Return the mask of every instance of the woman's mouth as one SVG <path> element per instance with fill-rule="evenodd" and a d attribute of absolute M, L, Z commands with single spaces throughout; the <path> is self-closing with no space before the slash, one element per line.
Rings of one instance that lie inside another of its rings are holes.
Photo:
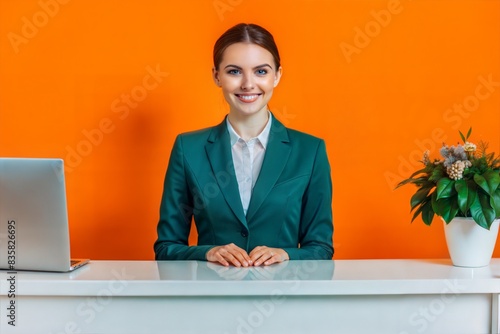
<path fill-rule="evenodd" d="M 251 103 L 257 100 L 261 94 L 235 94 L 236 97 L 241 101 L 245 103 Z"/>

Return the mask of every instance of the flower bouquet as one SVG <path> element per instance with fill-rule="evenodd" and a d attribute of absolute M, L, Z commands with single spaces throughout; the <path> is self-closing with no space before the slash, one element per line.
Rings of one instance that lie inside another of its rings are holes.
<path fill-rule="evenodd" d="M 429 151 L 425 151 L 422 162 L 424 167 L 414 173 L 407 179 L 400 182 L 396 188 L 409 184 L 413 184 L 417 187 L 417 191 L 411 198 L 410 203 L 412 213 L 414 210 L 412 221 L 420 215 L 425 224 L 430 225 L 435 215 L 440 216 L 448 225 L 454 217 L 471 217 L 479 226 L 489 230 L 493 221 L 500 216 L 500 159 L 493 153 L 487 153 L 488 143 L 480 142 L 477 146 L 468 140 L 471 134 L 472 128 L 470 128 L 466 135 L 459 131 L 463 143 L 455 146 L 448 146 L 444 144 L 440 151 L 442 158 L 431 160 L 429 156 Z"/>

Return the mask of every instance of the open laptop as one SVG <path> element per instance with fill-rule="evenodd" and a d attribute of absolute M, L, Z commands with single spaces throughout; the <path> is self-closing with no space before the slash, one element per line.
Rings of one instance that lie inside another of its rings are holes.
<path fill-rule="evenodd" d="M 64 162 L 60 159 L 30 158 L 0 158 L 0 269 L 13 271 L 22 270 L 65 272 L 71 271 L 87 263 L 89 259 L 71 259 L 64 170 Z"/>

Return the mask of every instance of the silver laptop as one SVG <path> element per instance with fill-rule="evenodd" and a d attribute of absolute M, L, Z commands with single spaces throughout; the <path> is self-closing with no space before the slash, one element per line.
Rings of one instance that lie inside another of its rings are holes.
<path fill-rule="evenodd" d="M 87 263 L 89 259 L 71 259 L 64 170 L 64 161 L 59 159 L 23 158 L 0 158 L 0 269 L 13 271 L 22 270 L 48 271 L 63 272 L 71 271 Z"/>

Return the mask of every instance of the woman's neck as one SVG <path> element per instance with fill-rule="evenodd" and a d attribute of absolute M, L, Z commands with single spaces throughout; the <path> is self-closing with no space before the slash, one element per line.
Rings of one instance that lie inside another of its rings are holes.
<path fill-rule="evenodd" d="M 269 119 L 269 113 L 267 110 L 264 112 L 260 112 L 256 114 L 252 115 L 244 115 L 244 116 L 234 113 L 229 112 L 228 118 L 231 125 L 235 131 L 243 140 L 247 141 L 252 138 L 256 137 L 262 132 L 266 125 Z"/>

